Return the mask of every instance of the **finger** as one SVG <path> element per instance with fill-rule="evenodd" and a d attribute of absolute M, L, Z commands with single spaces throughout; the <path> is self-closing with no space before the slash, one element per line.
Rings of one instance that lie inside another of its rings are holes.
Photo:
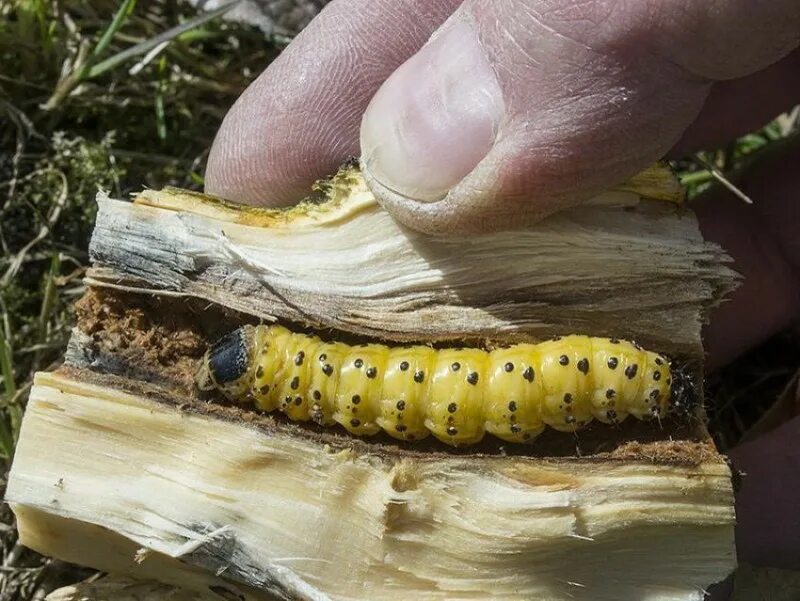
<path fill-rule="evenodd" d="M 483 230 L 527 223 L 581 200 L 627 178 L 663 155 L 676 141 L 702 108 L 713 79 L 743 76 L 786 55 L 797 43 L 800 9 L 794 0 L 756 4 L 735 0 L 710 4 L 681 0 L 624 3 L 602 2 L 569 3 L 535 0 L 494 3 L 466 0 L 422 49 L 393 73 L 370 103 L 361 127 L 362 163 L 369 183 L 384 205 L 402 222 L 426 232 Z M 743 15 L 760 33 L 739 43 Z M 737 60 L 736 49 L 746 56 Z"/>
<path fill-rule="evenodd" d="M 420 47 L 460 2 L 456 0 L 339 0 L 328 5 L 267 69 L 246 90 L 227 114 L 211 149 L 206 174 L 206 191 L 233 200 L 255 204 L 289 204 L 305 196 L 314 181 L 333 172 L 348 156 L 358 156 L 358 129 L 362 114 L 373 94 L 389 74 Z"/>
<path fill-rule="evenodd" d="M 762 342 L 800 317 L 800 186 L 796 173 L 800 160 L 800 139 L 780 146 L 745 171 L 737 181 L 737 185 L 755 202 L 750 206 L 723 188 L 717 188 L 705 194 L 693 204 L 705 239 L 719 243 L 733 259 L 732 268 L 743 276 L 742 284 L 712 313 L 710 323 L 704 330 L 704 345 L 708 354 L 708 370 L 726 364 L 747 350 Z"/>
<path fill-rule="evenodd" d="M 725 579 L 708 587 L 704 601 L 730 601 L 734 588 L 734 575 L 732 574 Z"/>
<path fill-rule="evenodd" d="M 669 152 L 670 156 L 678 158 L 699 149 L 717 148 L 744 134 L 754 131 L 766 124 L 776 116 L 800 103 L 800 48 L 777 63 L 755 74 L 746 77 L 714 84 L 700 114 L 684 133 L 677 145 Z"/>
<path fill-rule="evenodd" d="M 800 504 L 800 447 L 797 443 L 800 433 L 800 417 L 796 417 L 775 430 L 751 442 L 735 447 L 730 454 L 734 467 L 744 473 L 741 489 L 736 496 L 736 543 L 738 559 L 743 563 L 794 570 L 800 569 L 800 519 L 796 510 Z"/>

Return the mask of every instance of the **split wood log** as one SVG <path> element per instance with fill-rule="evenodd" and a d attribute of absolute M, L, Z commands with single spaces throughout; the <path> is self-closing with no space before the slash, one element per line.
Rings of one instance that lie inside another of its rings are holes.
<path fill-rule="evenodd" d="M 661 168 L 583 207 L 554 216 L 533 228 L 458 239 L 423 237 L 398 226 L 377 205 L 356 170 L 349 169 L 321 188 L 325 200 L 282 211 L 235 207 L 217 199 L 175 190 L 143 193 L 131 204 L 101 196 L 87 296 L 76 305 L 78 320 L 63 369 L 36 376 L 7 490 L 24 544 L 63 559 L 227 599 L 473 599 L 699 601 L 706 586 L 723 578 L 735 567 L 731 470 L 710 441 L 701 412 L 662 421 L 594 424 L 576 433 L 546 431 L 529 446 L 486 439 L 474 447 L 451 449 L 433 440 L 404 444 L 384 435 L 359 440 L 341 429 L 290 421 L 280 414 L 262 414 L 198 392 L 192 377 L 210 342 L 240 324 L 271 320 L 342 339 L 500 344 L 573 333 L 628 337 L 695 367 L 701 365 L 700 327 L 711 307 L 736 283 L 721 249 L 704 241 L 689 210 L 662 201 L 674 197 L 673 183 Z"/>
<path fill-rule="evenodd" d="M 22 542 L 71 561 L 89 562 L 98 568 L 147 575 L 196 589 L 213 585 L 184 566 L 193 566 L 229 581 L 285 599 L 528 599 L 614 601 L 628 599 L 701 600 L 703 588 L 733 569 L 732 506 L 729 469 L 707 444 L 691 441 L 634 445 L 582 459 L 492 455 L 449 455 L 330 445 L 277 428 L 265 429 L 186 411 L 148 398 L 89 383 L 90 374 L 67 372 L 38 376 L 31 398 L 7 496 L 17 514 Z M 99 526 L 144 550 L 120 559 L 96 536 Z M 42 533 L 41 517 L 70 520 L 69 544 L 62 543 L 66 530 L 56 522 Z M 180 561 L 176 565 L 159 562 L 148 572 L 151 551 Z"/>
<path fill-rule="evenodd" d="M 530 340 L 572 333 L 628 338 L 669 355 L 701 357 L 700 329 L 710 308 L 734 285 L 735 275 L 725 264 L 726 256 L 719 247 L 703 240 L 693 213 L 662 200 L 642 200 L 640 192 L 674 200 L 673 180 L 653 176 L 546 219 L 535 227 L 467 237 L 431 237 L 402 228 L 380 207 L 357 171 L 344 169 L 326 188 L 324 204 L 304 203 L 291 210 L 244 209 L 207 196 L 172 189 L 142 192 L 132 204 L 99 195 L 99 212 L 90 250 L 93 266 L 86 281 L 93 285 L 199 298 L 267 320 L 279 319 L 392 341 Z"/>

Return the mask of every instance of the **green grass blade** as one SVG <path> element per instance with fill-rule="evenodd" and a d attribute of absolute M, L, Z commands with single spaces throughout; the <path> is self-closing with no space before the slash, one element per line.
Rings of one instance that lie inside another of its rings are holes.
<path fill-rule="evenodd" d="M 14 445 L 14 441 L 5 412 L 0 411 L 0 458 L 7 460 L 9 460 L 13 457 Z"/>
<path fill-rule="evenodd" d="M 56 253 L 52 257 L 49 269 L 46 278 L 43 297 L 38 323 L 38 343 L 45 343 L 47 325 L 54 306 L 57 294 L 55 286 L 55 281 L 61 266 L 61 259 L 60 254 Z"/>
<path fill-rule="evenodd" d="M 136 0 L 124 0 L 115 15 L 113 19 L 92 51 L 91 57 L 89 64 L 96 62 L 109 45 L 114 36 L 119 30 L 132 12 L 136 4 Z"/>
<path fill-rule="evenodd" d="M 22 422 L 23 412 L 22 408 L 18 402 L 15 402 L 8 407 L 7 410 L 9 414 L 9 433 L 12 443 L 11 451 L 9 454 L 12 458 L 18 440 Z"/>
<path fill-rule="evenodd" d="M 0 327 L 0 373 L 2 373 L 5 394 L 3 405 L 7 405 L 11 403 L 17 391 L 15 380 L 11 348 L 5 335 L 4 328 Z"/>
<path fill-rule="evenodd" d="M 164 42 L 173 40 L 179 36 L 224 14 L 238 4 L 242 0 L 234 0 L 214 10 L 200 15 L 181 24 L 118 53 L 101 62 L 91 66 L 86 74 L 87 78 L 96 77 L 116 67 L 122 63 L 132 58 L 146 53 Z"/>
<path fill-rule="evenodd" d="M 155 97 L 154 108 L 156 117 L 157 133 L 158 137 L 161 141 L 165 141 L 167 137 L 167 129 L 165 115 L 163 94 L 160 90 Z"/>
<path fill-rule="evenodd" d="M 55 306 L 58 294 L 56 287 L 56 278 L 60 272 L 61 264 L 61 258 L 59 253 L 55 253 L 52 258 L 50 266 L 45 278 L 43 293 L 39 316 L 37 322 L 37 338 L 36 343 L 42 346 L 46 344 L 49 332 L 48 329 L 53 310 Z M 32 372 L 37 369 L 41 360 L 41 352 L 39 349 L 34 355 Z"/>
<path fill-rule="evenodd" d="M 691 186 L 711 181 L 713 178 L 712 174 L 707 170 L 700 170 L 688 173 L 687 173 L 680 176 L 680 181 L 683 186 Z"/>

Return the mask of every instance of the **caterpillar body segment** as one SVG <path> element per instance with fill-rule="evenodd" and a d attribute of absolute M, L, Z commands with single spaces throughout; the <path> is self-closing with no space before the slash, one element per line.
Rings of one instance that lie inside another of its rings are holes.
<path fill-rule="evenodd" d="M 539 345 L 529 344 L 518 344 L 513 346 L 492 351 L 493 360 L 489 366 L 488 385 L 491 390 L 504 391 L 508 396 L 504 398 L 499 395 L 488 395 L 484 404 L 485 427 L 488 432 L 504 440 L 515 442 L 523 442 L 532 439 L 546 429 L 541 410 L 541 401 L 543 394 L 542 379 L 539 374 L 539 356 L 536 350 Z"/>
<path fill-rule="evenodd" d="M 431 431 L 426 427 L 427 414 L 427 388 L 423 386 L 426 376 L 430 373 L 436 357 L 436 350 L 426 346 L 414 346 L 409 348 L 405 347 L 390 348 L 387 355 L 387 366 L 384 374 L 380 405 L 380 414 L 377 420 L 378 425 L 393 437 L 403 440 L 419 440 L 427 437 Z M 410 385 L 409 376 L 414 385 Z"/>
<path fill-rule="evenodd" d="M 282 326 L 259 326 L 240 327 L 211 347 L 204 357 L 195 379 L 202 390 L 217 389 L 233 401 L 252 401 L 262 411 L 280 410 L 294 421 L 312 420 L 326 426 L 338 423 L 355 435 L 370 436 L 382 430 L 400 440 L 419 440 L 431 434 L 450 445 L 469 445 L 480 441 L 487 432 L 509 442 L 531 441 L 547 427 L 573 433 L 595 419 L 608 424 L 620 423 L 630 415 L 641 420 L 667 414 L 676 390 L 688 387 L 684 377 L 672 384 L 681 373 L 672 370 L 667 358 L 623 340 L 571 335 L 536 344 L 518 344 L 490 351 L 474 348 L 436 350 L 426 346 L 397 347 L 375 344 L 354 346 L 338 342 L 325 342 L 315 336 L 293 333 Z"/>

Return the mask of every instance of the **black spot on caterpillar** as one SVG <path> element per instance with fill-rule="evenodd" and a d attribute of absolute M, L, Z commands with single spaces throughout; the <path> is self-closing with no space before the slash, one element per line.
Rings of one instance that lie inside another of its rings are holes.
<path fill-rule="evenodd" d="M 511 443 L 532 440 L 548 426 L 561 431 L 576 431 L 595 419 L 605 423 L 619 423 L 630 415 L 641 420 L 663 416 L 669 411 L 687 411 L 695 401 L 693 382 L 664 357 L 623 340 L 570 335 L 535 344 L 518 344 L 489 351 L 475 348 L 435 349 L 426 346 L 394 347 L 378 344 L 355 346 L 294 333 L 281 326 L 244 326 L 221 339 L 207 351 L 195 379 L 202 390 L 217 389 L 234 401 L 253 401 L 261 411 L 280 410 L 298 422 L 312 419 L 323 426 L 338 423 L 355 435 L 371 436 L 381 430 L 401 440 L 419 440 L 431 434 L 450 445 L 466 445 L 478 442 L 488 432 Z"/>

